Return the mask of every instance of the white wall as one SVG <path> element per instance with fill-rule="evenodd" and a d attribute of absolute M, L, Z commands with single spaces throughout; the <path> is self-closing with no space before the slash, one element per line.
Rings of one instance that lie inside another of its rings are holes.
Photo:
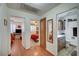
<path fill-rule="evenodd" d="M 3 20 L 2 22 L 3 15 L 3 11 L 2 13 L 3 9 L 1 5 L 0 8 L 0 29 L 1 27 L 0 32 L 0 55 L 2 55 L 2 50 L 1 52 L 2 48 L 2 29 L 3 23 L 2 25 Z"/>
<path fill-rule="evenodd" d="M 74 4 L 70 3 L 72 4 L 61 4 L 58 6 L 52 9 L 42 16 L 42 17 L 46 17 L 47 20 L 52 19 L 53 19 L 53 29 L 54 35 L 53 33 L 54 37 L 53 35 L 54 40 L 53 44 L 52 44 L 48 42 L 46 42 L 46 45 L 47 49 L 55 55 L 57 55 L 57 25 L 56 14 L 66 11 L 75 7 L 79 5 L 79 4 Z"/>
<path fill-rule="evenodd" d="M 23 32 L 24 37 L 23 42 L 25 44 L 23 44 L 26 49 L 30 48 L 30 20 L 34 20 L 35 19 L 39 20 L 39 18 L 41 18 L 36 15 L 27 13 L 20 11 L 8 8 L 8 11 L 9 17 L 13 16 L 17 16 L 25 18 L 24 19 L 24 34 Z"/>
<path fill-rule="evenodd" d="M 8 32 L 9 34 L 8 27 L 8 23 L 7 26 L 4 26 L 4 18 L 8 16 L 7 13 L 7 11 L 6 4 L 1 4 L 0 9 L 0 46 L 1 44 L 0 49 L 0 55 L 9 55 L 7 54 L 9 51 L 9 35 Z M 7 20 L 7 22 L 8 22 L 8 21 Z"/>
<path fill-rule="evenodd" d="M 68 19 L 77 19 L 77 14 L 69 16 L 66 17 L 66 23 L 67 21 L 66 25 L 67 23 L 66 28 L 66 33 L 65 31 L 66 37 L 66 41 L 69 41 L 70 43 L 71 44 L 77 46 L 78 42 L 77 44 L 77 37 L 74 37 L 74 39 L 72 39 L 73 35 L 73 27 L 77 27 L 77 21 L 69 22 L 68 23 Z"/>

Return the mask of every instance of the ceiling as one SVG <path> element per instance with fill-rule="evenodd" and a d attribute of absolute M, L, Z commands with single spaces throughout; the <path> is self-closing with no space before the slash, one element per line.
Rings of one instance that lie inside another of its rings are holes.
<path fill-rule="evenodd" d="M 6 5 L 10 8 L 14 8 L 15 9 L 27 11 L 31 13 L 38 14 L 36 15 L 41 15 L 45 13 L 51 9 L 52 9 L 60 4 L 61 3 L 9 3 Z"/>

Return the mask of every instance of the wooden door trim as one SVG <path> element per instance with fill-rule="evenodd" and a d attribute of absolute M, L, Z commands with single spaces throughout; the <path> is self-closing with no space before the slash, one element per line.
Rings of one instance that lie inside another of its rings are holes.
<path fill-rule="evenodd" d="M 45 47 L 42 47 L 41 44 L 41 21 L 45 20 L 45 25 L 46 23 L 46 17 L 45 17 L 41 19 L 40 22 L 40 46 L 45 49 L 46 49 L 46 29 L 45 30 Z M 46 28 L 46 24 L 45 27 Z"/>

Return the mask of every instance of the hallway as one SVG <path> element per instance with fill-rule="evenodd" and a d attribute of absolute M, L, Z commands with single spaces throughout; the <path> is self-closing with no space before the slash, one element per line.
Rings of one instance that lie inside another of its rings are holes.
<path fill-rule="evenodd" d="M 12 56 L 53 56 L 53 54 L 52 54 L 46 50 L 42 48 L 39 46 L 32 47 L 28 49 L 26 49 L 22 46 L 21 41 L 22 40 L 15 40 L 13 45 L 11 51 L 10 51 Z"/>
<path fill-rule="evenodd" d="M 64 4 L 66 3 L 41 3 L 43 4 L 39 3 L 35 4 L 37 3 L 5 3 L 0 5 L 0 56 L 64 56 L 62 55 L 69 56 L 78 56 L 79 54 L 79 42 L 78 37 L 79 37 L 78 33 L 79 29 L 79 21 L 78 17 L 79 13 L 79 4 L 70 3 Z M 74 46 L 71 46 L 72 45 Z M 67 49 L 64 49 L 65 48 Z"/>

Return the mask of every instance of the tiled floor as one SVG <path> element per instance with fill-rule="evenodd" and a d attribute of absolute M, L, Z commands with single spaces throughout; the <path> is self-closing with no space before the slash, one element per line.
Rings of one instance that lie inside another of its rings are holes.
<path fill-rule="evenodd" d="M 37 46 L 27 49 L 24 48 L 21 43 L 21 40 L 15 40 L 11 50 L 10 52 L 12 56 L 52 56 L 54 55 L 50 53 L 46 50 L 39 46 Z"/>
<path fill-rule="evenodd" d="M 58 55 L 61 56 L 71 56 L 71 53 L 75 50 L 76 50 L 78 49 L 74 46 L 70 45 L 70 46 L 65 48 L 58 52 Z"/>

